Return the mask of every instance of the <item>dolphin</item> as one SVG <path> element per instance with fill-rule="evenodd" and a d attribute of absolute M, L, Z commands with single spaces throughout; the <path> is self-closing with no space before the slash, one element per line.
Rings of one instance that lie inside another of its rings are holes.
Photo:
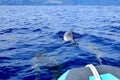
<path fill-rule="evenodd" d="M 74 41 L 73 36 L 73 29 L 72 29 L 68 31 L 64 33 L 64 34 L 63 38 L 65 42 L 68 41 Z"/>

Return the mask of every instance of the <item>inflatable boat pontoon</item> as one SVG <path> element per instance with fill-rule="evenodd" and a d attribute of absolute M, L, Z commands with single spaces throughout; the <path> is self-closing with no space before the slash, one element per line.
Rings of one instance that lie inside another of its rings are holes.
<path fill-rule="evenodd" d="M 102 65 L 96 66 L 96 67 L 91 64 L 88 65 L 84 68 L 77 68 L 71 69 L 67 71 L 61 76 L 60 77 L 58 80 L 120 80 L 120 69 L 116 67 L 106 65 Z"/>

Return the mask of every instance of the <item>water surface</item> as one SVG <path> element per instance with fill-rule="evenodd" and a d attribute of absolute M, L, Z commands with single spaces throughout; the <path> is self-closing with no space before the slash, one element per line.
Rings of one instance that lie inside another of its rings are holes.
<path fill-rule="evenodd" d="M 107 65 L 111 65 L 116 67 L 120 67 L 120 7 L 108 6 L 102 7 L 96 6 L 0 6 L 0 79 L 3 80 L 55 80 L 63 73 L 67 70 L 72 68 L 81 67 L 91 63 L 95 65 L 103 64 Z M 63 38 L 63 34 L 71 28 L 74 28 L 74 38 L 77 39 L 77 47 L 75 43 L 64 43 Z"/>

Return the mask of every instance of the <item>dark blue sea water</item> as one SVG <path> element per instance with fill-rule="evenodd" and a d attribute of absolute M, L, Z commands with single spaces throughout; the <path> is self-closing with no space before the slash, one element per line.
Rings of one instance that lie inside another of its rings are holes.
<path fill-rule="evenodd" d="M 0 80 L 57 80 L 57 78 L 67 70 L 73 68 L 79 67 L 83 67 L 88 64 L 101 65 L 99 64 L 111 65 L 116 67 L 120 67 L 120 7 L 118 6 L 100 6 L 102 7 L 96 6 L 0 6 Z M 74 38 L 78 40 L 77 41 L 76 43 L 66 42 L 66 44 L 63 40 L 63 37 L 64 33 L 70 29 L 74 27 Z"/>

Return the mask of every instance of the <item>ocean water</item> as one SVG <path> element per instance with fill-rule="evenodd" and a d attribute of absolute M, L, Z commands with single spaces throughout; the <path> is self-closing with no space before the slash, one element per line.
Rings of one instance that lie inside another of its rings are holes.
<path fill-rule="evenodd" d="M 57 80 L 57 78 L 67 70 L 72 68 L 83 67 L 88 64 L 100 65 L 101 64 L 109 65 L 117 67 L 120 67 L 120 7 L 118 6 L 0 6 L 0 80 Z M 63 41 L 63 36 L 65 32 L 71 29 L 72 28 L 74 29 L 73 33 L 74 37 L 75 40 L 76 38 L 76 43 L 66 42 Z"/>

